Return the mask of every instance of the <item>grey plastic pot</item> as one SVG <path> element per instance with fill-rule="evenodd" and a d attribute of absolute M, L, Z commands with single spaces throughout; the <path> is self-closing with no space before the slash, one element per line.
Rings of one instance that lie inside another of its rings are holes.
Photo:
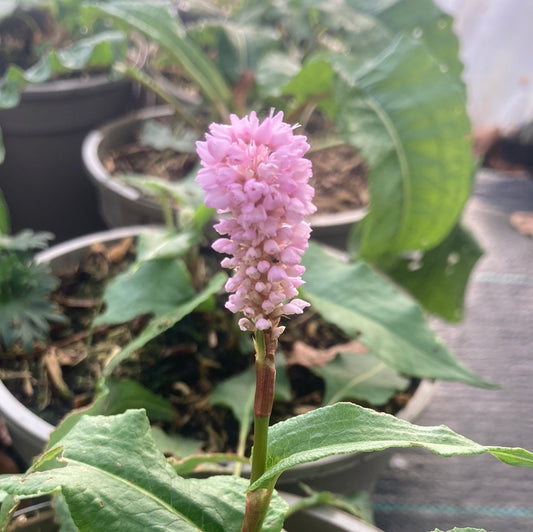
<path fill-rule="evenodd" d="M 103 126 L 88 133 L 82 144 L 82 159 L 87 175 L 97 190 L 99 214 L 110 228 L 144 224 L 158 224 L 164 221 L 160 207 L 154 202 L 149 200 L 133 187 L 128 186 L 113 178 L 104 166 L 102 161 L 104 156 L 114 149 L 135 141 L 138 132 L 143 122 L 152 119 L 163 118 L 172 116 L 171 110 L 166 106 L 159 106 L 146 108 L 110 122 Z"/>
<path fill-rule="evenodd" d="M 159 206 L 145 197 L 136 189 L 121 183 L 110 175 L 102 161 L 109 152 L 136 140 L 136 136 L 142 124 L 148 120 L 171 117 L 173 112 L 166 106 L 159 106 L 144 109 L 112 121 L 88 134 L 83 143 L 82 152 L 83 163 L 90 179 L 97 188 L 100 214 L 108 227 L 118 227 L 130 225 L 163 223 L 163 217 Z M 334 214 L 319 214 L 311 216 L 309 220 L 313 229 L 312 238 L 333 247 L 345 250 L 349 231 L 367 212 L 366 208 L 361 208 Z"/>
<path fill-rule="evenodd" d="M 54 81 L 29 86 L 23 91 L 19 106 L 0 111 L 0 120 L 5 148 L 5 161 L 0 166 L 0 186 L 5 196 L 10 212 L 13 232 L 26 228 L 50 231 L 55 234 L 57 242 L 106 228 L 97 210 L 96 194 L 85 174 L 81 158 L 81 147 L 83 139 L 90 130 L 111 119 L 132 110 L 138 103 L 131 83 L 127 80 L 111 81 L 103 74 L 94 77 Z"/>
<path fill-rule="evenodd" d="M 382 471 L 387 464 L 392 450 L 372 453 L 360 453 L 353 455 L 328 457 L 313 463 L 298 466 L 284 473 L 278 481 L 279 488 L 292 493 L 300 493 L 299 483 L 304 483 L 317 490 L 327 490 L 339 493 L 349 493 L 363 490 L 371 493 Z M 44 448 L 53 427 L 26 408 L 10 393 L 0 381 L 0 414 L 5 418 L 16 450 L 27 463 Z M 37 255 L 38 262 L 48 262 L 55 272 L 74 266 L 92 243 L 97 242 L 111 244 L 125 237 L 137 235 L 148 226 L 130 226 L 92 234 L 59 244 Z M 414 395 L 405 407 L 398 413 L 398 417 L 413 422 L 429 404 L 434 386 L 432 382 L 422 381 Z M 243 475 L 250 472 L 245 468 Z"/>

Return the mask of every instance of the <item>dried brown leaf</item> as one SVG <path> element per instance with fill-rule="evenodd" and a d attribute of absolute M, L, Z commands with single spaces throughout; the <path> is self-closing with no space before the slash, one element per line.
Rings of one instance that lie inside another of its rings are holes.
<path fill-rule="evenodd" d="M 42 358 L 48 375 L 54 388 L 58 391 L 60 395 L 66 398 L 72 398 L 72 393 L 64 380 L 62 371 L 58 356 L 58 349 L 55 347 L 50 347 Z"/>
<path fill-rule="evenodd" d="M 320 367 L 325 365 L 329 362 L 334 359 L 337 354 L 341 352 L 361 353 L 365 353 L 369 350 L 361 343 L 355 340 L 347 343 L 337 344 L 325 349 L 317 349 L 309 345 L 302 341 L 296 341 L 291 352 L 287 355 L 287 365 L 293 365 L 297 364 L 306 367 Z"/>

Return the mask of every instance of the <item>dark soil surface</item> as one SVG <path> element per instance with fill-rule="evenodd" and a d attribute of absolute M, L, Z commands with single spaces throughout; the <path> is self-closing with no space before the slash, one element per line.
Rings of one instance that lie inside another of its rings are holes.
<path fill-rule="evenodd" d="M 367 206 L 369 202 L 369 195 L 367 185 L 367 175 L 368 169 L 362 157 L 355 148 L 344 145 L 308 152 L 308 158 L 313 162 L 313 176 L 309 182 L 315 189 L 314 202 L 320 214 L 337 213 Z M 110 152 L 103 162 L 108 172 L 115 175 L 133 173 L 144 174 L 174 181 L 180 180 L 192 170 L 197 159 L 195 155 L 178 153 L 170 149 L 159 151 L 151 147 L 135 142 Z"/>
<path fill-rule="evenodd" d="M 55 425 L 71 409 L 87 405 L 93 399 L 95 384 L 109 355 L 123 346 L 145 326 L 148 316 L 141 316 L 126 324 L 91 328 L 91 320 L 102 308 L 101 296 L 105 283 L 115 274 L 124 270 L 134 256 L 135 246 L 130 240 L 109 248 L 95 244 L 77 269 L 61 274 L 61 285 L 54 295 L 54 299 L 62 308 L 68 319 L 68 324 L 54 327 L 50 345 L 39 345 L 29 354 L 11 352 L 1 353 L 2 363 L 0 371 L 4 383 L 20 401 L 43 418 Z M 234 316 L 222 307 L 227 295 L 221 294 L 217 312 L 196 312 L 188 316 L 140 350 L 116 370 L 114 377 L 134 379 L 170 402 L 177 409 L 174 423 L 163 426 L 169 432 L 177 431 L 182 435 L 205 442 L 205 451 L 226 452 L 235 450 L 238 434 L 237 423 L 227 408 L 209 405 L 209 398 L 216 384 L 241 371 L 253 363 L 253 346 L 250 337 L 238 330 Z M 325 322 L 310 310 L 301 316 L 286 322 L 287 329 L 279 342 L 287 360 L 288 374 L 292 389 L 292 400 L 275 404 L 272 421 L 277 421 L 322 406 L 324 383 L 296 358 L 303 341 L 314 353 L 315 363 L 330 356 L 331 346 L 353 341 L 333 326 Z M 394 414 L 407 402 L 412 390 L 399 393 L 380 409 Z"/>

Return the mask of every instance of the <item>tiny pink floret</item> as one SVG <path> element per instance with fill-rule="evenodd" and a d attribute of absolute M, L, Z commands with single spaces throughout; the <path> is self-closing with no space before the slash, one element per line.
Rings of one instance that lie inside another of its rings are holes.
<path fill-rule="evenodd" d="M 214 241 L 213 248 L 218 252 L 230 255 L 222 260 L 222 266 L 234 270 L 234 274 L 225 285 L 230 295 L 226 305 L 233 313 L 242 312 L 244 317 L 239 320 L 241 330 L 263 330 L 272 329 L 281 333 L 283 327 L 277 327 L 281 315 L 298 314 L 309 304 L 301 299 L 294 299 L 302 282 L 301 276 L 305 269 L 300 264 L 302 255 L 307 248 L 311 229 L 304 218 L 317 211 L 313 203 L 314 189 L 308 182 L 312 174 L 311 162 L 303 156 L 309 148 L 306 137 L 294 134 L 294 127 L 283 121 L 283 112 L 272 113 L 261 122 L 254 111 L 242 119 L 232 114 L 229 125 L 211 124 L 204 140 L 196 143 L 197 151 L 203 168 L 197 173 L 196 182 L 205 190 L 205 204 L 225 216 L 214 226 L 218 233 L 226 237 Z"/>

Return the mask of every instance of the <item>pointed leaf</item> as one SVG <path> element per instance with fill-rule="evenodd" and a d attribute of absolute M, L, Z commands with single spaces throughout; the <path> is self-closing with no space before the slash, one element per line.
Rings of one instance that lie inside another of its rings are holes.
<path fill-rule="evenodd" d="M 370 166 L 369 183 L 371 209 L 364 221 L 360 252 L 361 256 L 376 261 L 404 251 L 434 247 L 447 235 L 456 223 L 471 190 L 473 163 L 471 151 L 470 124 L 466 111 L 464 86 L 456 79 L 441 70 L 441 66 L 424 45 L 415 39 L 403 36 L 379 57 L 359 71 L 353 69 L 348 58 L 344 57 L 334 65 L 340 78 L 337 87 L 338 121 L 345 139 L 360 150 Z"/>
<path fill-rule="evenodd" d="M 303 259 L 306 270 L 304 277 L 306 284 L 301 288 L 302 295 L 317 311 L 339 327 L 352 338 L 357 339 L 369 348 L 374 355 L 396 370 L 410 376 L 448 380 L 455 380 L 477 386 L 487 387 L 491 385 L 465 368 L 449 351 L 427 324 L 420 307 L 391 283 L 363 262 L 345 263 L 329 254 L 315 244 L 311 244 Z"/>
<path fill-rule="evenodd" d="M 0 490 L 23 497 L 38 494 L 61 492 L 65 498 L 73 520 L 81 531 L 146 530 L 221 531 L 239 529 L 243 518 L 247 480 L 231 476 L 219 476 L 206 479 L 184 479 L 176 474 L 157 448 L 151 437 L 149 421 L 143 411 L 133 409 L 123 414 L 109 417 L 85 416 L 60 443 L 62 456 L 40 462 L 42 471 L 31 472 L 25 476 L 0 476 Z M 268 519 L 267 529 L 273 532 L 281 529 L 286 503 L 275 497 Z"/>
<path fill-rule="evenodd" d="M 177 307 L 190 300 L 194 294 L 190 275 L 182 261 L 170 258 L 142 262 L 139 266 L 135 264 L 126 271 L 116 276 L 105 289 L 103 298 L 107 309 L 94 320 L 94 325 L 123 323 L 143 314 L 152 314 L 159 316 L 169 313 Z"/>
<path fill-rule="evenodd" d="M 488 453 L 511 465 L 533 467 L 533 453 L 523 449 L 485 446 L 476 443 L 456 433 L 444 426 L 417 426 L 388 414 L 381 413 L 350 403 L 336 403 L 289 419 L 272 426 L 269 431 L 269 443 L 267 459 L 267 471 L 249 489 L 255 489 L 261 486 L 265 486 L 284 471 L 301 464 L 315 461 L 328 456 L 378 451 L 394 447 L 405 447 L 418 446 L 444 457 L 463 455 L 476 455 Z"/>
<path fill-rule="evenodd" d="M 309 368 L 324 380 L 325 388 L 324 404 L 331 404 L 342 400 L 353 399 L 363 400 L 373 405 L 383 405 L 398 391 L 407 388 L 409 380 L 400 376 L 397 372 L 388 367 L 381 361 L 369 353 L 364 354 L 358 353 L 340 352 L 335 359 L 324 366 Z"/>
<path fill-rule="evenodd" d="M 138 349 L 157 336 L 170 328 L 184 317 L 189 314 L 206 301 L 223 286 L 227 277 L 224 273 L 221 272 L 213 277 L 204 289 L 193 297 L 176 306 L 167 312 L 152 319 L 141 333 L 120 351 L 109 359 L 103 372 L 105 376 L 110 375 L 116 367 Z"/>

